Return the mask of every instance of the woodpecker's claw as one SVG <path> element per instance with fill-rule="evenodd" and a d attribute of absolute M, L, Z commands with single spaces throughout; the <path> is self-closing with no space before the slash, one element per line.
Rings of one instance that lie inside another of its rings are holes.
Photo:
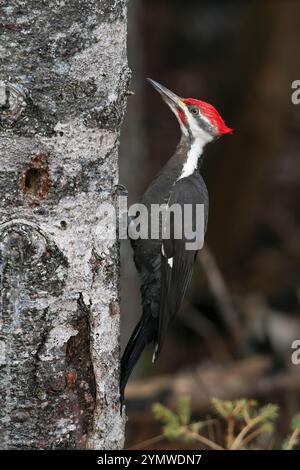
<path fill-rule="evenodd" d="M 119 195 L 120 196 L 126 196 L 126 197 L 128 196 L 128 192 L 127 188 L 123 185 L 122 184 L 118 184 L 116 185 L 115 185 L 114 189 L 114 193 Z"/>

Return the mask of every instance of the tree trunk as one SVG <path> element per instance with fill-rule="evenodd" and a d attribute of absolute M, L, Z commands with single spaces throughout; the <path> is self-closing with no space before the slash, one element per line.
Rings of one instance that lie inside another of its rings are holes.
<path fill-rule="evenodd" d="M 13 449 L 76 448 L 116 449 L 123 447 L 124 419 L 119 412 L 119 248 L 116 240 L 108 239 L 100 207 L 102 203 L 115 203 L 117 194 L 119 133 L 125 106 L 129 75 L 126 54 L 126 0 L 67 0 L 63 2 L 45 2 L 38 0 L 9 0 L 2 9 L 0 52 L 1 56 L 0 87 L 0 311 L 0 447 Z"/>

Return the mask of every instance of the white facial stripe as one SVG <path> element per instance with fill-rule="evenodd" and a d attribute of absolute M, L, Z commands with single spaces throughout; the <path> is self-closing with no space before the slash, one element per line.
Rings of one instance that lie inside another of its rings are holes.
<path fill-rule="evenodd" d="M 192 116 L 188 110 L 186 110 L 185 115 L 194 140 L 189 151 L 188 150 L 187 159 L 184 165 L 183 164 L 182 172 L 178 180 L 192 175 L 197 168 L 199 158 L 203 151 L 204 146 L 214 138 L 211 135 L 200 127 L 196 119 Z"/>
<path fill-rule="evenodd" d="M 213 140 L 213 137 L 209 133 L 202 129 L 197 121 L 191 114 L 189 110 L 186 106 L 180 106 L 186 118 L 188 125 L 190 131 L 194 139 L 192 143 L 191 147 L 187 155 L 187 160 L 183 166 L 181 174 L 177 181 L 183 178 L 190 176 L 197 168 L 198 160 L 201 155 L 203 151 L 204 146 L 209 142 Z M 169 107 L 175 115 L 180 125 L 181 130 L 184 135 L 188 136 L 189 132 L 185 126 L 182 122 L 179 116 L 176 108 L 172 106 L 168 103 Z M 209 120 L 206 116 L 201 115 L 201 117 L 208 125 L 212 125 Z M 172 262 L 173 265 L 173 259 Z"/>
<path fill-rule="evenodd" d="M 211 121 L 204 115 L 201 113 L 201 119 L 203 120 L 210 126 L 212 125 Z"/>
<path fill-rule="evenodd" d="M 170 267 L 171 269 L 173 266 L 173 257 L 169 257 L 171 258 L 168 258 L 168 264 Z"/>
<path fill-rule="evenodd" d="M 187 108 L 185 114 L 192 134 L 195 139 L 199 137 L 201 137 L 203 141 L 207 141 L 204 143 L 207 143 L 214 139 L 213 138 L 210 134 L 200 127 L 200 126 L 196 119 L 192 116 L 188 110 Z M 210 126 L 211 124 L 209 120 L 209 119 L 202 115 L 201 114 L 201 119 L 205 120 Z"/>
<path fill-rule="evenodd" d="M 198 161 L 199 158 L 203 151 L 203 148 L 206 143 L 201 137 L 197 137 L 193 142 L 189 151 L 188 150 L 187 159 L 183 166 L 181 174 L 178 180 L 189 176 L 193 174 L 197 167 Z"/>
<path fill-rule="evenodd" d="M 182 133 L 186 136 L 188 136 L 188 131 L 185 126 L 182 122 L 177 113 L 177 118 L 179 122 Z"/>
<path fill-rule="evenodd" d="M 199 127 L 197 122 L 195 118 L 191 115 L 188 109 L 186 107 L 186 112 L 185 114 L 191 131 L 194 136 L 194 133 L 197 132 Z"/>

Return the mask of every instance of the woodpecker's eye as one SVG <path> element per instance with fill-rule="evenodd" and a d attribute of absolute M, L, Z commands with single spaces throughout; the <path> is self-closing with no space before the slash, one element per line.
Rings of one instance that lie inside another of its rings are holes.
<path fill-rule="evenodd" d="M 192 114 L 197 115 L 199 114 L 199 109 L 196 107 L 191 107 L 190 110 Z"/>

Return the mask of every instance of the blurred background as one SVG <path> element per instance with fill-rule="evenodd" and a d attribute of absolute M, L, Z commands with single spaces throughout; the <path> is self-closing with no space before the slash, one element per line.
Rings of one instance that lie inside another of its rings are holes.
<path fill-rule="evenodd" d="M 292 341 L 300 338 L 300 185 L 300 107 L 291 103 L 292 82 L 300 78 L 300 2 L 296 0 L 241 1 L 157 0 L 130 0 L 129 5 L 128 53 L 132 76 L 131 91 L 121 137 L 120 182 L 128 188 L 129 203 L 136 202 L 156 174 L 174 151 L 180 135 L 178 122 L 146 80 L 149 76 L 181 96 L 198 98 L 214 105 L 229 126 L 234 128 L 234 136 L 227 136 L 208 146 L 202 171 L 210 196 L 210 209 L 206 247 L 198 256 L 193 281 L 179 317 L 172 325 L 161 355 L 154 367 L 151 362 L 152 348 L 145 352 L 127 388 L 127 408 L 129 419 L 127 430 L 127 448 L 159 434 L 159 427 L 152 415 L 151 406 L 156 400 L 175 408 L 181 394 L 190 395 L 193 415 L 197 418 L 210 415 L 209 399 L 214 396 L 230 400 L 238 398 L 256 398 L 262 403 L 270 402 L 279 403 L 281 412 L 277 427 L 278 435 L 285 434 L 291 417 L 300 409 L 300 365 L 292 365 Z M 124 346 L 141 313 L 138 277 L 133 264 L 130 243 L 122 242 L 122 342 Z M 147 448 L 183 448 L 182 444 L 160 441 L 158 445 L 151 442 Z"/>

